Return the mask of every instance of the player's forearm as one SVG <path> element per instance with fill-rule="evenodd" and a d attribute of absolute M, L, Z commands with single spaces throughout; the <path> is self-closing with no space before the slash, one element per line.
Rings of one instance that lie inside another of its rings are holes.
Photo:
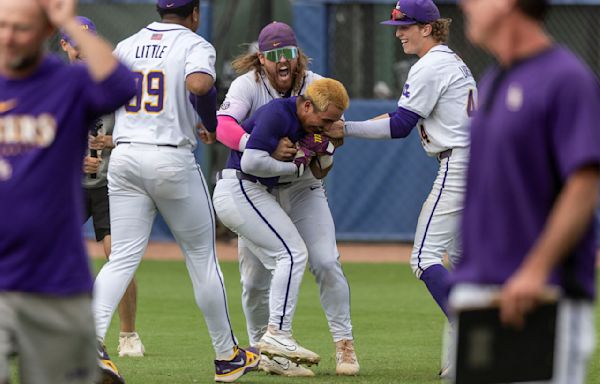
<path fill-rule="evenodd" d="M 390 118 L 383 119 L 362 121 L 346 121 L 344 124 L 344 136 L 372 139 L 391 139 L 390 124 Z"/>
<path fill-rule="evenodd" d="M 290 162 L 285 162 L 279 161 L 271 157 L 269 153 L 265 151 L 254 149 L 246 149 L 243 154 L 240 165 L 243 172 L 249 174 L 259 177 L 271 177 L 292 175 L 297 173 L 298 169 L 294 163 Z"/>
<path fill-rule="evenodd" d="M 194 92 L 190 92 L 189 99 L 190 102 L 202 120 L 203 123 L 208 132 L 215 132 L 217 128 L 216 103 L 216 99 L 217 93 L 216 89 L 213 85 L 209 91 L 202 95 L 195 94 Z"/>
<path fill-rule="evenodd" d="M 598 201 L 598 184 L 600 180 L 598 166 L 589 166 L 579 170 L 569 177 L 550 214 L 545 227 L 539 239 L 523 263 L 522 268 L 540 272 L 548 276 L 554 269 L 572 250 L 586 231 L 590 222 L 593 218 Z"/>
<path fill-rule="evenodd" d="M 249 136 L 233 117 L 221 115 L 222 116 L 217 116 L 218 123 L 217 128 L 217 140 L 232 150 L 243 152 Z"/>
<path fill-rule="evenodd" d="M 78 22 L 74 18 L 62 26 L 67 35 L 71 37 L 75 44 L 87 58 L 87 63 L 91 77 L 98 82 L 105 80 L 116 68 L 118 61 L 112 53 L 112 46 L 106 41 L 100 37 L 89 32 L 81 28 Z"/>

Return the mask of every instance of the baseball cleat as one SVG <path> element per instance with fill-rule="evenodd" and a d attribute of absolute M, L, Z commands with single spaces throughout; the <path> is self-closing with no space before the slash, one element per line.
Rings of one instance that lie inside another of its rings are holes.
<path fill-rule="evenodd" d="M 261 358 L 258 369 L 273 375 L 277 375 L 291 377 L 311 377 L 315 376 L 314 372 L 308 368 L 297 364 L 283 357 L 276 357 L 270 358 L 264 354 Z"/>
<path fill-rule="evenodd" d="M 254 353 L 250 351 L 247 351 L 236 346 L 234 349 L 234 353 L 232 359 L 228 360 L 215 360 L 215 376 L 214 380 L 217 382 L 233 382 L 248 372 L 256 369 L 260 360 L 260 355 Z"/>
<path fill-rule="evenodd" d="M 116 366 L 111 360 L 102 342 L 98 341 L 99 366 L 101 370 L 101 374 L 100 381 L 96 384 L 125 384 L 124 378 L 120 375 Z"/>
<path fill-rule="evenodd" d="M 342 340 L 335 343 L 336 345 L 336 374 L 346 376 L 353 376 L 358 375 L 360 367 L 355 353 L 354 348 L 353 340 Z"/>
<path fill-rule="evenodd" d="M 137 332 L 121 332 L 119 338 L 119 345 L 117 349 L 119 357 L 143 357 L 145 350 L 140 338 Z"/>
<path fill-rule="evenodd" d="M 291 333 L 273 330 L 271 326 L 269 326 L 266 333 L 261 338 L 258 345 L 262 354 L 272 358 L 275 356 L 283 357 L 297 364 L 303 364 L 310 365 L 319 363 L 320 359 L 319 355 L 299 345 L 291 335 Z"/>

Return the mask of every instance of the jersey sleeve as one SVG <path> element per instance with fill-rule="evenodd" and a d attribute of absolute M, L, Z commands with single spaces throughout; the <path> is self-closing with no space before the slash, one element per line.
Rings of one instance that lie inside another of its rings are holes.
<path fill-rule="evenodd" d="M 207 74 L 216 79 L 216 72 L 215 68 L 216 56 L 216 52 L 213 46 L 199 36 L 195 35 L 189 38 L 195 38 L 189 49 L 188 55 L 186 56 L 185 71 L 185 77 L 193 73 L 201 72 Z"/>
<path fill-rule="evenodd" d="M 600 165 L 600 131 L 598 124 L 600 116 L 600 85 L 594 76 L 587 71 L 562 77 L 557 90 L 553 94 L 549 119 L 553 128 L 553 143 L 555 158 L 560 175 L 564 179 L 568 178 L 571 173 L 586 165 Z"/>
<path fill-rule="evenodd" d="M 133 74 L 126 66 L 119 62 L 111 74 L 105 79 L 99 82 L 94 81 L 91 77 L 85 65 L 77 69 L 84 71 L 82 85 L 82 95 L 84 95 L 90 117 L 95 118 L 111 113 L 128 102 L 136 94 L 136 85 Z"/>
<path fill-rule="evenodd" d="M 271 155 L 277 147 L 279 140 L 287 135 L 286 129 L 289 116 L 286 115 L 284 111 L 277 109 L 273 109 L 267 113 L 262 113 L 256 120 L 251 134 L 246 145 L 246 148 L 251 149 L 256 149 L 268 152 Z"/>
<path fill-rule="evenodd" d="M 252 104 L 257 84 L 254 81 L 252 76 L 243 75 L 235 79 L 231 84 L 224 101 L 216 115 L 223 116 L 229 116 L 235 119 L 239 123 L 245 120 L 248 116 L 252 108 Z"/>
<path fill-rule="evenodd" d="M 401 97 L 398 103 L 398 106 L 415 113 L 422 118 L 426 118 L 430 115 L 438 101 L 445 87 L 442 77 L 435 67 L 424 65 L 415 65 L 410 71 L 404 86 Z"/>

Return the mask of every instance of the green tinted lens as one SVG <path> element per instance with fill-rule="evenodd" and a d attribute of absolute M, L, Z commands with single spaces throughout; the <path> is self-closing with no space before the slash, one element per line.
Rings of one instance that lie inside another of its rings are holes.
<path fill-rule="evenodd" d="M 285 48 L 277 49 L 264 52 L 265 57 L 270 61 L 275 62 L 279 62 L 282 57 L 288 60 L 294 59 L 298 57 L 298 51 L 296 47 L 287 47 Z"/>

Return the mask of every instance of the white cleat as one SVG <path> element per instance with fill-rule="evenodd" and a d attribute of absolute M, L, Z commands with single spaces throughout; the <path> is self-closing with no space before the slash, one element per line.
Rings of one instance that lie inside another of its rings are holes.
<path fill-rule="evenodd" d="M 309 365 L 318 364 L 321 356 L 299 345 L 291 335 L 291 333 L 273 330 L 270 325 L 266 332 L 262 337 L 259 342 L 258 346 L 262 354 L 272 358 L 275 356 L 283 357 L 297 364 L 304 364 Z"/>
<path fill-rule="evenodd" d="M 360 368 L 354 349 L 354 345 L 352 340 L 342 340 L 335 343 L 336 345 L 336 374 L 344 376 L 354 376 L 358 375 Z"/>
<path fill-rule="evenodd" d="M 145 350 L 140 338 L 137 332 L 121 332 L 119 338 L 119 345 L 117 349 L 119 357 L 143 357 Z"/>
<path fill-rule="evenodd" d="M 276 357 L 270 358 L 264 354 L 261 358 L 258 369 L 273 375 L 277 375 L 291 377 L 311 377 L 315 376 L 314 372 L 308 368 L 297 364 L 283 357 Z"/>

